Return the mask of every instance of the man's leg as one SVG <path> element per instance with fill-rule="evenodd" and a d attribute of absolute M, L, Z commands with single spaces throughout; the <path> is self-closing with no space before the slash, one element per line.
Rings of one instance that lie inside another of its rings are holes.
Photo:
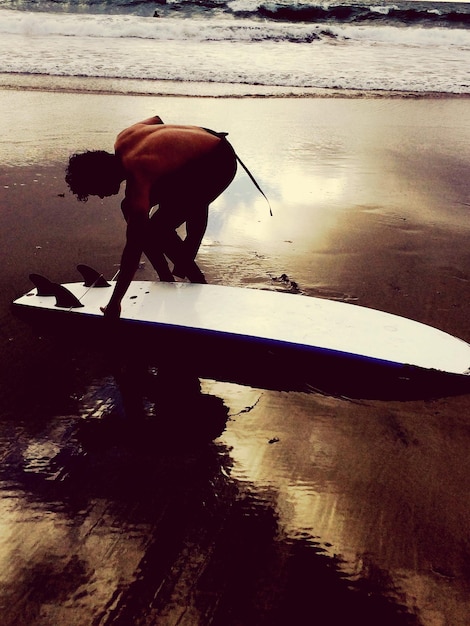
<path fill-rule="evenodd" d="M 182 278 L 186 277 L 193 283 L 205 284 L 206 282 L 204 275 L 190 254 L 185 244 L 174 230 L 165 234 L 165 253 L 174 264 L 173 274 Z"/>
<path fill-rule="evenodd" d="M 186 221 L 186 237 L 183 242 L 186 258 L 189 263 L 194 262 L 203 238 L 207 227 L 208 219 L 208 213 L 209 207 L 207 205 L 193 209 L 191 214 Z M 188 268 L 184 266 L 177 264 L 173 270 L 173 274 L 179 277 L 184 278 L 187 274 Z"/>
<path fill-rule="evenodd" d="M 157 273 L 159 277 L 160 281 L 167 282 L 174 282 L 174 277 L 172 273 L 169 268 L 167 261 L 162 251 L 155 245 L 150 242 L 145 246 L 144 252 L 147 257 L 151 263 Z"/>
<path fill-rule="evenodd" d="M 176 232 L 176 228 L 182 224 L 184 220 L 178 207 L 166 205 L 161 205 L 156 213 L 152 216 L 148 233 L 148 242 L 144 251 L 156 269 L 161 269 L 158 273 L 162 272 L 164 276 L 170 275 L 172 280 L 174 280 L 162 253 L 164 253 L 174 264 L 179 269 L 177 275 L 182 277 L 186 276 L 193 283 L 206 283 L 205 278 L 185 244 Z M 161 257 L 166 265 L 166 272 L 162 268 Z"/>

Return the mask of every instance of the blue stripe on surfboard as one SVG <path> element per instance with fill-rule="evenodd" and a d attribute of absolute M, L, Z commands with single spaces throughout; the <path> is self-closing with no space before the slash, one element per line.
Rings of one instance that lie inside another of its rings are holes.
<path fill-rule="evenodd" d="M 247 343 L 259 345 L 267 349 L 274 348 L 292 352 L 317 355 L 320 356 L 330 356 L 333 358 L 341 358 L 347 360 L 356 360 L 367 363 L 380 365 L 385 367 L 394 369 L 411 368 L 422 371 L 432 371 L 445 373 L 449 375 L 453 373 L 447 371 L 421 367 L 417 365 L 382 359 L 375 357 L 312 345 L 260 337 L 244 334 L 233 333 L 208 329 L 194 328 L 183 326 L 164 323 L 123 319 L 122 321 L 127 325 L 134 325 L 140 328 L 147 327 L 153 330 L 157 329 L 165 331 L 176 331 L 181 334 L 186 334 L 200 337 L 205 335 L 232 342 Z M 466 375 L 464 373 L 456 375 Z"/>

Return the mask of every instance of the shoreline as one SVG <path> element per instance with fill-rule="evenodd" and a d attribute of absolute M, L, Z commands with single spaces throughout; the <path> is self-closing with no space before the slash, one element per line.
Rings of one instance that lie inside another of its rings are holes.
<path fill-rule="evenodd" d="M 176 81 L 104 78 L 31 74 L 0 73 L 0 90 L 35 91 L 105 95 L 118 95 L 151 97 L 211 98 L 215 99 L 286 98 L 334 99 L 341 98 L 354 100 L 359 99 L 470 99 L 470 92 L 412 91 L 375 90 L 332 88 L 312 88 L 222 83 L 182 82 Z"/>

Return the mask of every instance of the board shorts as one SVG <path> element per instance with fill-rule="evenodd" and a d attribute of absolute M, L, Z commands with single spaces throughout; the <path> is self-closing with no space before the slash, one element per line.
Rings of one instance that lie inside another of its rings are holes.
<path fill-rule="evenodd" d="M 165 177 L 159 181 L 158 188 L 152 196 L 152 202 L 160 206 L 159 213 L 162 211 L 168 213 L 167 217 L 173 224 L 173 228 L 181 225 L 186 219 L 188 214 L 200 207 L 206 207 L 218 197 L 230 184 L 235 176 L 237 169 L 237 159 L 234 149 L 226 139 L 222 138 L 218 145 L 209 153 L 187 164 L 176 172 Z"/>

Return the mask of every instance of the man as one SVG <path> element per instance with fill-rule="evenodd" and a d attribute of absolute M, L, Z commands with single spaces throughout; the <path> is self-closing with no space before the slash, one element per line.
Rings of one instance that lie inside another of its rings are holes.
<path fill-rule="evenodd" d="M 235 176 L 237 165 L 235 152 L 224 135 L 193 126 L 167 125 L 157 115 L 123 130 L 117 137 L 114 154 L 96 151 L 73 155 L 70 159 L 66 174 L 66 180 L 72 192 L 85 202 L 90 194 L 102 197 L 118 194 L 122 181 L 126 182 L 125 195 L 121 208 L 127 223 L 126 243 L 122 255 L 119 275 L 111 299 L 103 311 L 107 317 L 116 318 L 120 316 L 120 304 L 134 276 L 144 251 L 162 281 L 174 281 L 174 275 L 194 282 L 205 283 L 205 278 L 195 261 L 196 256 L 207 226 L 209 204 L 227 188 Z M 183 241 L 175 230 L 185 222 L 186 236 Z M 170 272 L 165 256 L 174 263 L 174 269 Z M 157 211 L 150 212 L 158 205 Z"/>

